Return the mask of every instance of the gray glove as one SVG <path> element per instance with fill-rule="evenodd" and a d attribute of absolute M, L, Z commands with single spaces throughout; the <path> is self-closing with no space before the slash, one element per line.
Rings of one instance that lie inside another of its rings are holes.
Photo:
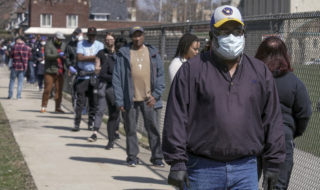
<path fill-rule="evenodd" d="M 273 190 L 273 189 L 276 184 L 278 180 L 279 174 L 274 172 L 266 171 L 264 174 L 262 188 L 263 186 L 263 190 Z"/>
<path fill-rule="evenodd" d="M 189 181 L 187 171 L 182 170 L 179 170 L 175 171 L 170 171 L 168 178 L 168 184 L 172 185 L 179 188 L 181 190 L 183 190 L 185 182 L 186 184 L 186 186 L 189 187 Z"/>

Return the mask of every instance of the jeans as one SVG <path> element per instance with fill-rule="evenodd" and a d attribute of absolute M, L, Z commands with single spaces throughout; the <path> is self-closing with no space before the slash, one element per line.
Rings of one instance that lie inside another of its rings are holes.
<path fill-rule="evenodd" d="M 44 75 L 37 75 L 38 85 L 39 89 L 42 89 L 43 87 Z"/>
<path fill-rule="evenodd" d="M 33 61 L 29 61 L 28 64 L 29 78 L 28 82 L 33 83 L 35 83 L 35 78 L 36 80 L 35 75 L 35 69 L 33 65 L 34 65 L 34 62 Z"/>
<path fill-rule="evenodd" d="M 145 128 L 148 134 L 149 146 L 151 150 L 152 154 L 150 161 L 152 161 L 163 158 L 160 142 L 160 136 L 159 127 L 156 110 L 146 105 L 146 102 L 134 102 L 134 106 L 130 109 L 123 112 L 124 122 L 124 126 L 126 134 L 126 143 L 127 161 L 136 160 L 139 152 L 138 141 L 136 132 L 137 124 L 137 115 L 139 112 L 139 108 L 141 111 L 143 116 Z"/>
<path fill-rule="evenodd" d="M 17 99 L 20 99 L 21 97 L 21 95 L 23 84 L 24 79 L 25 71 L 16 71 L 15 69 L 11 68 L 10 78 L 9 89 L 9 93 L 8 98 L 12 98 L 13 94 L 13 91 L 15 82 L 15 78 L 18 78 L 17 96 Z"/>
<path fill-rule="evenodd" d="M 94 130 L 98 131 L 100 128 L 105 110 L 108 106 L 108 114 L 109 116 L 107 124 L 108 140 L 112 142 L 115 140 L 115 132 L 117 129 L 119 125 L 120 121 L 120 111 L 115 104 L 114 94 L 112 86 L 107 87 L 107 83 L 100 82 L 99 85 L 98 94 L 98 98 L 97 111 L 95 117 L 94 126 Z"/>
<path fill-rule="evenodd" d="M 229 162 L 220 162 L 189 154 L 188 159 L 187 165 L 188 176 L 190 183 L 189 189 L 185 185 L 184 189 L 189 190 L 248 190 L 258 190 L 257 162 L 254 156 L 247 157 Z"/>

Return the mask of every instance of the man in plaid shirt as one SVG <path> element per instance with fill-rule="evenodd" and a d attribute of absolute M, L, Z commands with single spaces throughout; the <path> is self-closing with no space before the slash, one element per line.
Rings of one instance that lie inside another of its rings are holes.
<path fill-rule="evenodd" d="M 11 72 L 10 76 L 9 91 L 8 99 L 12 99 L 15 80 L 17 78 L 18 78 L 17 99 L 21 99 L 21 93 L 23 84 L 24 76 L 27 70 L 28 62 L 32 55 L 31 52 L 31 48 L 25 44 L 23 37 L 18 37 L 14 46 L 12 49 L 11 57 L 13 60 L 12 65 L 10 68 Z"/>

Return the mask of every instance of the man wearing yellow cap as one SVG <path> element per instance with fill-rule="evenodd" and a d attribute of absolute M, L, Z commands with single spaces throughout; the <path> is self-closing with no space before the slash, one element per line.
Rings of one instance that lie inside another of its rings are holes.
<path fill-rule="evenodd" d="M 245 45 L 244 24 L 239 9 L 227 5 L 219 7 L 214 11 L 210 25 L 210 35 L 212 39 L 211 49 L 191 59 L 181 67 L 173 81 L 168 98 L 163 134 L 163 150 L 165 161 L 171 166 L 168 178 L 168 183 L 183 189 L 233 190 L 237 189 L 258 190 L 257 157 L 262 155 L 263 161 L 264 177 L 263 190 L 271 190 L 276 182 L 279 170 L 279 164 L 283 162 L 285 157 L 284 135 L 282 129 L 282 118 L 278 96 L 272 74 L 262 62 L 243 53 Z"/>

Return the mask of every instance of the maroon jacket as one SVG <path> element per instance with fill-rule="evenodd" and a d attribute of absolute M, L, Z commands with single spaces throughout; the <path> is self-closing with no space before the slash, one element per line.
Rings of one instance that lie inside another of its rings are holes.
<path fill-rule="evenodd" d="M 186 169 L 185 165 L 188 153 L 218 161 L 227 162 L 249 156 L 262 155 L 266 161 L 266 169 L 278 171 L 278 165 L 284 161 L 285 157 L 285 150 L 284 135 L 282 127 L 282 119 L 278 95 L 273 76 L 264 63 L 254 58 L 243 55 L 241 62 L 232 78 L 224 64 L 220 63 L 210 52 L 206 52 L 191 59 L 180 68 L 172 84 L 167 104 L 163 134 L 163 151 L 166 162 L 171 165 L 171 169 L 182 170 Z"/>
<path fill-rule="evenodd" d="M 13 48 L 12 50 L 11 57 L 13 60 L 13 68 L 17 71 L 27 71 L 28 66 L 28 62 L 32 55 L 31 52 L 31 48 L 24 43 L 16 43 Z"/>

